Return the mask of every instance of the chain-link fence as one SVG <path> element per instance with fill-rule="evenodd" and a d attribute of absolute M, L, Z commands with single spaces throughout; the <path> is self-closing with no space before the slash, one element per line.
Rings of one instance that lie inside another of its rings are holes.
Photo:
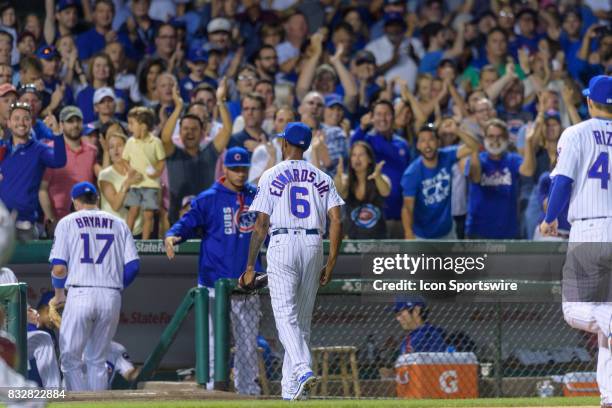
<path fill-rule="evenodd" d="M 314 372 L 321 378 L 315 395 L 339 397 L 416 397 L 431 398 L 535 396 L 561 394 L 564 387 L 566 394 L 571 394 L 573 384 L 583 387 L 580 391 L 597 391 L 594 378 L 597 337 L 571 328 L 564 322 L 560 303 L 483 303 L 465 304 L 429 302 L 426 322 L 431 326 L 423 333 L 412 332 L 413 336 L 435 339 L 439 335 L 445 344 L 426 344 L 436 340 L 411 339 L 408 331 L 403 330 L 392 305 L 365 303 L 359 293 L 348 294 L 342 290 L 319 293 L 312 319 L 311 346 Z M 258 330 L 256 321 L 243 323 L 243 333 L 258 333 L 258 375 L 263 395 L 279 396 L 283 353 L 276 329 L 269 296 L 263 293 L 260 297 L 261 310 Z M 233 331 L 232 351 L 244 344 L 240 331 Z M 230 358 L 230 365 L 240 368 L 244 365 Z M 233 293 L 232 304 L 245 296 Z M 345 287 L 349 283 L 335 282 L 335 288 Z M 575 372 L 588 374 L 571 375 Z"/>

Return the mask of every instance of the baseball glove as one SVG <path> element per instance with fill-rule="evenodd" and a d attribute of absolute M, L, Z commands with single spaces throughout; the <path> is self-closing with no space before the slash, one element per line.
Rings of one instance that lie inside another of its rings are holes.
<path fill-rule="evenodd" d="M 238 288 L 243 291 L 247 293 L 252 293 L 258 290 L 266 287 L 268 283 L 268 278 L 266 273 L 255 273 L 253 278 L 247 283 L 246 272 L 239 277 L 238 282 Z"/>
<path fill-rule="evenodd" d="M 62 302 L 58 304 L 54 302 L 50 302 L 49 305 L 48 316 L 50 321 L 52 322 L 56 329 L 60 328 L 62 320 L 62 316 L 64 309 L 65 303 Z"/>

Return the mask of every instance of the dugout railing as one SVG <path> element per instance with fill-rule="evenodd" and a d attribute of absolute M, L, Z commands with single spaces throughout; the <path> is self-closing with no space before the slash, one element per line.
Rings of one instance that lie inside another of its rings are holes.
<path fill-rule="evenodd" d="M 24 282 L 16 284 L 0 284 L 0 305 L 2 305 L 5 311 L 5 327 L 0 327 L 1 330 L 6 330 L 14 341 L 17 349 L 17 371 L 24 375 L 27 371 L 27 286 Z"/>

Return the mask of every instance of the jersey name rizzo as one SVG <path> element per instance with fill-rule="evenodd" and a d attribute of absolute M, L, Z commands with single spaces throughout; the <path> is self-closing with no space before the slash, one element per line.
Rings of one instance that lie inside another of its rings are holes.
<path fill-rule="evenodd" d="M 307 169 L 285 169 L 284 172 L 277 175 L 275 179 L 271 183 L 270 194 L 281 197 L 286 186 L 295 182 L 307 182 L 313 184 L 321 198 L 330 189 L 329 185 L 324 179 L 315 184 L 316 173 Z"/>
<path fill-rule="evenodd" d="M 612 146 L 612 132 L 608 131 L 604 132 L 604 131 L 593 130 L 593 134 L 595 141 L 596 144 L 601 145 L 608 146 Z"/>

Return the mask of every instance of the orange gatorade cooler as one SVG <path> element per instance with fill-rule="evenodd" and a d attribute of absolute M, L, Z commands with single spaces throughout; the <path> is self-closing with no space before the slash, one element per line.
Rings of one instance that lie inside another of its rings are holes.
<path fill-rule="evenodd" d="M 600 396 L 599 392 L 595 372 L 572 372 L 564 375 L 563 378 L 563 396 Z"/>
<path fill-rule="evenodd" d="M 478 398 L 478 363 L 475 354 L 464 352 L 442 353 L 426 352 L 428 353 L 412 353 L 401 355 L 397 360 L 395 365 L 396 373 L 396 384 L 397 396 L 401 398 L 443 398 L 447 399 L 462 398 Z"/>

